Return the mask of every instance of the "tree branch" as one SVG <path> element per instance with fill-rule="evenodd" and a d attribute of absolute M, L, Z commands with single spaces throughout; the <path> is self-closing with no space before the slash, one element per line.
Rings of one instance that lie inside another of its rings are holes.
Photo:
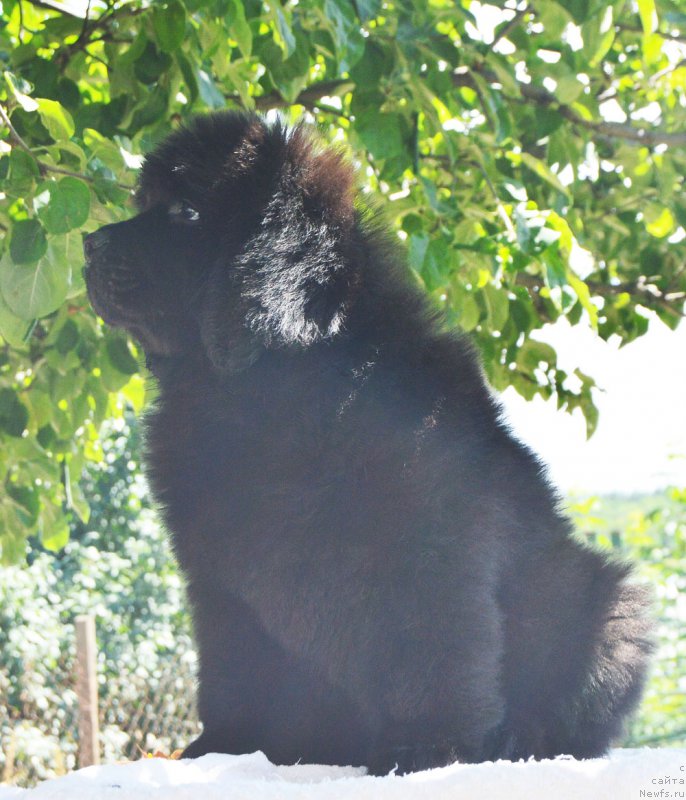
<path fill-rule="evenodd" d="M 8 114 L 2 105 L 0 105 L 0 117 L 8 128 L 10 133 L 10 138 L 14 140 L 19 147 L 31 156 L 34 160 L 38 161 L 31 149 L 15 129 Z"/>
<path fill-rule="evenodd" d="M 614 297 L 620 294 L 627 293 L 636 301 L 649 308 L 658 307 L 675 317 L 679 319 L 686 318 L 686 313 L 673 305 L 675 300 L 686 299 L 686 293 L 680 292 L 670 292 L 662 293 L 654 287 L 644 284 L 639 281 L 633 282 L 625 282 L 617 284 L 601 283 L 594 281 L 584 281 L 588 287 L 591 294 L 602 297 Z M 521 271 L 515 278 L 515 283 L 531 290 L 539 290 L 545 286 L 544 282 L 536 276 Z"/>
<path fill-rule="evenodd" d="M 255 106 L 257 110 L 263 111 L 275 108 L 283 108 L 292 105 L 301 105 L 308 108 L 315 106 L 322 97 L 339 94 L 347 87 L 354 88 L 354 83 L 348 79 L 337 79 L 317 83 L 303 90 L 292 103 L 288 101 L 277 91 L 254 97 Z M 239 95 L 235 94 L 225 98 L 240 105 L 242 101 Z M 326 110 L 332 112 L 333 108 Z"/>
<path fill-rule="evenodd" d="M 30 4 L 43 9 L 53 11 L 80 19 L 84 18 L 73 11 L 66 8 L 60 3 L 56 2 L 52 2 L 49 0 L 27 0 Z"/>
<path fill-rule="evenodd" d="M 504 24 L 489 46 L 492 50 L 504 38 L 506 38 L 512 30 L 516 27 L 526 14 L 533 10 L 528 6 L 524 6 L 523 8 L 516 12 L 510 20 Z"/>
<path fill-rule="evenodd" d="M 589 120 L 583 118 L 570 106 L 559 102 L 555 96 L 545 88 L 528 84 L 518 83 L 518 87 L 523 99 L 544 107 L 554 107 L 560 115 L 575 125 L 594 132 L 600 136 L 631 141 L 650 147 L 662 144 L 672 147 L 681 147 L 686 145 L 686 132 L 666 132 L 656 128 L 640 127 L 630 124 Z M 344 79 L 339 79 L 317 83 L 305 89 L 292 103 L 309 107 L 315 106 L 318 100 L 325 96 L 340 93 L 347 87 L 354 88 L 354 82 Z M 254 98 L 257 110 L 286 107 L 291 104 L 276 91 Z M 478 92 L 478 86 L 469 71 L 453 73 L 452 82 L 455 87 L 467 87 Z M 499 83 L 496 73 L 476 65 L 470 68 L 490 83 Z M 227 99 L 240 104 L 241 100 L 238 95 L 231 95 Z"/>
<path fill-rule="evenodd" d="M 14 141 L 18 147 L 27 153 L 35 162 L 42 177 L 48 172 L 59 174 L 76 178 L 84 181 L 88 183 L 94 183 L 95 178 L 85 174 L 75 172 L 58 166 L 54 166 L 39 159 L 15 129 L 6 110 L 0 104 L 0 118 L 8 128 L 10 133 L 10 139 Z M 117 182 L 116 186 L 130 192 L 134 187 Z"/>
<path fill-rule="evenodd" d="M 89 30 L 88 26 L 91 4 L 91 0 L 88 0 L 87 5 L 86 11 L 81 30 L 75 44 L 79 44 L 85 40 L 86 35 Z"/>
<path fill-rule="evenodd" d="M 110 24 L 117 19 L 135 17 L 148 11 L 151 6 L 133 7 L 125 6 L 118 9 L 110 8 L 95 19 L 90 19 L 91 0 L 88 0 L 87 6 L 84 16 L 64 7 L 61 3 L 50 0 L 28 0 L 26 1 L 39 8 L 52 11 L 82 20 L 82 27 L 77 39 L 69 44 L 60 44 L 56 50 L 55 58 L 62 67 L 71 59 L 74 54 L 87 48 L 89 44 L 95 41 L 114 41 L 113 35 L 109 28 Z M 102 31 L 102 36 L 97 39 L 90 38 L 97 31 Z"/>
<path fill-rule="evenodd" d="M 20 1 L 18 6 L 19 16 L 18 40 L 21 46 L 23 44 L 24 26 L 24 20 L 23 7 Z"/>
<path fill-rule="evenodd" d="M 666 39 L 683 43 L 686 43 L 686 36 L 681 34 L 675 34 L 659 31 L 655 31 L 656 34 L 664 39 Z M 615 27 L 616 30 L 640 34 L 644 33 L 643 28 L 638 26 L 634 26 L 623 24 L 617 24 Z"/>
<path fill-rule="evenodd" d="M 686 145 L 686 132 L 672 133 L 656 129 L 636 127 L 630 124 L 588 120 L 583 118 L 569 106 L 559 102 L 552 93 L 542 87 L 518 82 L 519 90 L 523 98 L 544 107 L 552 106 L 566 119 L 576 125 L 592 131 L 601 136 L 632 141 L 651 147 L 662 144 L 672 147 L 680 147 Z M 452 78 L 454 87 L 468 87 L 477 92 L 477 86 L 472 75 L 467 71 L 452 74 Z M 499 79 L 495 73 L 475 64 L 471 69 L 490 83 L 498 83 Z"/>
<path fill-rule="evenodd" d="M 574 124 L 593 131 L 601 136 L 632 141 L 651 147 L 662 144 L 672 147 L 683 147 L 686 143 L 686 133 L 674 133 L 666 132 L 656 128 L 639 128 L 630 124 L 609 122 L 601 122 L 586 120 L 581 117 L 568 106 L 559 104 L 557 109 L 560 114 Z"/>

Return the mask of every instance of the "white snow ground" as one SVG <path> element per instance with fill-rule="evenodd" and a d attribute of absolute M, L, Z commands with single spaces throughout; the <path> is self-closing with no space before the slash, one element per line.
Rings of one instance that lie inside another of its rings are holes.
<path fill-rule="evenodd" d="M 360 769 L 310 765 L 274 766 L 260 753 L 238 756 L 212 754 L 193 761 L 149 759 L 124 764 L 90 767 L 44 783 L 31 790 L 0 786 L 0 800 L 147 800 L 152 797 L 170 800 L 346 800 L 544 800 L 639 800 L 643 798 L 686 798 L 686 749 L 614 750 L 608 758 L 579 761 L 563 757 L 551 761 L 519 763 L 501 762 L 472 765 L 456 765 L 404 776 L 370 777 Z"/>

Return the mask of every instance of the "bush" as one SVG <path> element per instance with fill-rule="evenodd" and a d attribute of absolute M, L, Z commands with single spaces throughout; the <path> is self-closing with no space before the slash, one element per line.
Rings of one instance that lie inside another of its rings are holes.
<path fill-rule="evenodd" d="M 154 519 L 136 463 L 137 429 L 134 422 L 132 432 L 121 424 L 104 441 L 103 463 L 92 467 L 84 477 L 84 489 L 94 501 L 88 528 L 73 520 L 71 541 L 57 555 L 44 550 L 35 539 L 26 565 L 0 568 L 0 733 L 2 749 L 0 768 L 20 782 L 42 779 L 75 765 L 76 739 L 76 698 L 74 692 L 74 618 L 79 614 L 95 614 L 97 630 L 99 691 L 104 757 L 111 759 L 133 754 L 132 742 L 147 743 L 130 727 L 152 728 L 150 716 L 167 719 L 179 703 L 183 709 L 177 725 L 167 722 L 166 729 L 183 740 L 185 719 L 193 726 L 193 652 L 182 582 L 165 537 Z"/>

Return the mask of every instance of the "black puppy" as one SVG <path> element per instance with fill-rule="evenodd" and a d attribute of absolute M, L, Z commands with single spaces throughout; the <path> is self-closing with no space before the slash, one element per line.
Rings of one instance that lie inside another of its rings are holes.
<path fill-rule="evenodd" d="M 87 288 L 96 313 L 140 340 L 159 385 L 159 399 L 147 418 L 148 475 L 186 578 L 200 656 L 199 705 L 204 731 L 184 754 L 264 752 L 272 761 L 367 765 L 372 772 L 409 771 L 460 761 L 568 754 L 583 757 L 602 755 L 639 699 L 650 644 L 644 591 L 627 583 L 628 569 L 577 543 L 535 456 L 509 434 L 468 341 L 444 330 L 411 278 L 391 237 L 357 207 L 350 167 L 337 152 L 321 148 L 306 126 L 289 130 L 255 116 L 224 113 L 199 118 L 170 136 L 146 158 L 137 195 L 141 214 L 127 222 L 107 226 L 85 238 Z"/>

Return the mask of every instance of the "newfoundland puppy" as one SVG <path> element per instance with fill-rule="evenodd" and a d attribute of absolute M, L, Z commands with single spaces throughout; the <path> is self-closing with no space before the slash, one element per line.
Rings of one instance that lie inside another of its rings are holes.
<path fill-rule="evenodd" d="M 651 646 L 645 591 L 628 581 L 629 569 L 577 542 L 536 457 L 509 432 L 468 339 L 447 329 L 411 276 L 393 236 L 366 210 L 355 190 L 352 168 L 338 151 L 325 148 L 307 125 L 292 128 L 249 114 L 218 113 L 196 119 L 164 140 L 146 159 L 136 195 L 140 213 L 127 222 L 108 225 L 85 237 L 86 278 L 91 304 L 107 324 L 126 330 L 141 343 L 160 393 L 147 418 L 147 473 L 186 580 L 199 652 L 199 711 L 205 729 L 183 754 L 264 752 L 271 761 L 364 765 L 375 774 L 502 758 L 593 757 L 604 753 L 638 702 Z"/>

